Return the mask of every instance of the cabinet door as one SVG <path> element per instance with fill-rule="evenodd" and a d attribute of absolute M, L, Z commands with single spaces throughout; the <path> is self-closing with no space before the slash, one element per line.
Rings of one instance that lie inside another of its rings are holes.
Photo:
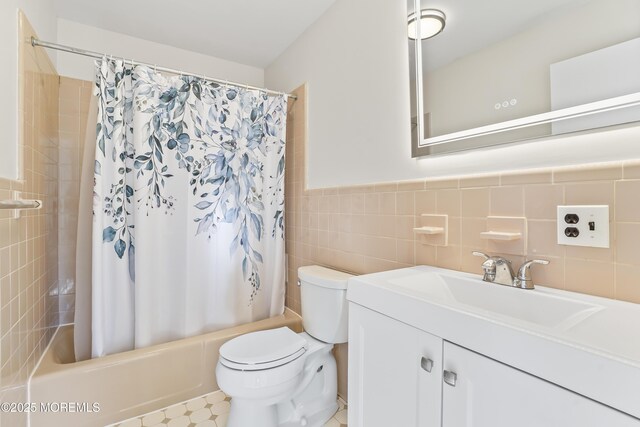
<path fill-rule="evenodd" d="M 442 340 L 438 338 L 378 313 L 351 303 L 349 310 L 349 418 L 348 422 L 350 427 L 387 427 L 391 426 L 408 427 L 439 427 L 441 419 L 442 361 Z"/>
<path fill-rule="evenodd" d="M 443 427 L 614 427 L 640 427 L 640 421 L 620 412 L 548 382 L 458 346 L 445 342 L 444 347 L 444 369 L 456 374 L 455 385 L 447 384 L 454 381 L 445 371 L 443 389 Z M 546 361 L 541 359 L 541 363 L 553 363 Z"/>

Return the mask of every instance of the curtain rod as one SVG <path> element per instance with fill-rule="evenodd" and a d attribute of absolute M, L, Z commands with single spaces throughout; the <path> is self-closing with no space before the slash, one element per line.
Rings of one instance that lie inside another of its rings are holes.
<path fill-rule="evenodd" d="M 204 75 L 185 72 L 178 70 L 147 63 L 135 61 L 130 59 L 120 58 L 127 62 L 137 65 L 141 65 L 149 67 L 155 70 L 178 75 L 197 77 L 209 81 L 225 85 L 231 85 L 236 87 L 261 91 L 268 94 L 280 95 L 284 94 L 291 99 L 296 100 L 297 96 L 289 93 L 285 93 L 272 90 L 225 80 L 208 77 Z M 75 54 L 99 59 L 105 57 L 113 56 L 105 54 L 81 49 L 41 40 L 31 37 L 31 45 L 34 47 L 39 46 L 45 48 L 52 49 Z"/>

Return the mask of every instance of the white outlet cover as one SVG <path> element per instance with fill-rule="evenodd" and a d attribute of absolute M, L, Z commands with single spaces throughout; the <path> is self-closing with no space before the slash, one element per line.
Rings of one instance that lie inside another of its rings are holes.
<path fill-rule="evenodd" d="M 557 206 L 557 242 L 562 245 L 606 248 L 610 248 L 610 238 L 609 205 L 579 205 L 575 206 Z M 577 237 L 569 237 L 565 234 L 565 230 L 570 227 L 576 228 L 579 233 Z M 578 216 L 578 222 L 574 224 L 567 223 L 565 219 L 567 214 L 574 214 Z M 591 223 L 594 229 L 589 228 Z"/>

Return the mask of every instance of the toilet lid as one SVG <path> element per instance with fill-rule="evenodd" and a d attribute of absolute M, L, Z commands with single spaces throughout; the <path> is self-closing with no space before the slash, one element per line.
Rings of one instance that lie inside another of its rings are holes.
<path fill-rule="evenodd" d="M 221 362 L 229 367 L 234 369 L 249 370 L 266 369 L 284 364 L 302 355 L 306 350 L 307 341 L 287 327 L 255 332 L 242 335 L 227 342 L 221 346 L 219 353 L 222 358 Z"/>

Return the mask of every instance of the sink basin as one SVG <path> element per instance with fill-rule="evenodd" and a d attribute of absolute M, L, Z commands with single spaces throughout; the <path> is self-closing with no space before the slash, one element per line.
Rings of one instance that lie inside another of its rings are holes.
<path fill-rule="evenodd" d="M 427 272 L 389 280 L 401 290 L 405 290 L 418 298 L 427 298 L 431 301 L 453 307 L 463 305 L 465 310 L 494 317 L 514 319 L 549 328 L 556 328 L 564 330 L 572 327 L 604 308 L 598 305 L 563 297 L 541 289 L 527 290 L 484 282 L 474 276 L 462 274 L 451 274 L 431 272 Z"/>

